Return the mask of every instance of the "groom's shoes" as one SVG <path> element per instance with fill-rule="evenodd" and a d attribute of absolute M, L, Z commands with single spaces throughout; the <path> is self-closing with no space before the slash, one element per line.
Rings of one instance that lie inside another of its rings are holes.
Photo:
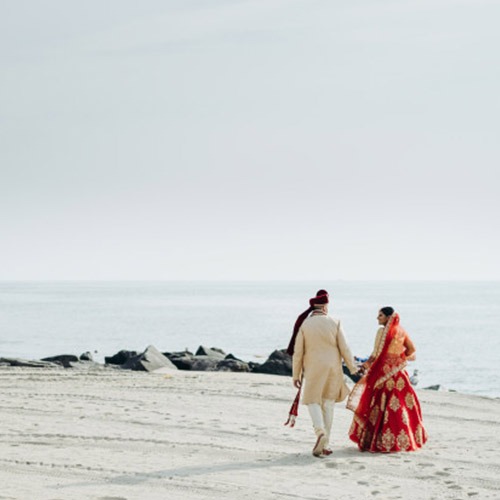
<path fill-rule="evenodd" d="M 317 440 L 312 452 L 312 454 L 316 457 L 321 457 L 326 444 L 327 444 L 327 438 L 325 434 L 324 433 L 320 433 L 317 438 Z"/>

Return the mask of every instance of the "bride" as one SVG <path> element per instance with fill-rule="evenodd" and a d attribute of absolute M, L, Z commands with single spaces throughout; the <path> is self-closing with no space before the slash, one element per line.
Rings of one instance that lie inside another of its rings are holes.
<path fill-rule="evenodd" d="M 365 374 L 355 386 L 348 399 L 347 407 L 355 412 L 349 434 L 350 439 L 358 444 L 359 449 L 374 452 L 413 451 L 423 446 L 427 439 L 427 435 L 423 426 L 421 408 L 416 394 L 412 387 L 405 369 L 408 360 L 415 360 L 415 348 L 407 333 L 399 324 L 400 318 L 392 307 L 384 307 L 379 312 L 377 319 L 381 326 L 378 330 L 373 353 L 363 366 Z"/>

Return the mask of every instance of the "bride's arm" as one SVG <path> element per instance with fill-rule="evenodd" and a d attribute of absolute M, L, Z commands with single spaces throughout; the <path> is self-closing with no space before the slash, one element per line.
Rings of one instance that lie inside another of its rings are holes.
<path fill-rule="evenodd" d="M 405 353 L 406 359 L 410 361 L 414 361 L 416 358 L 416 349 L 413 343 L 407 334 L 404 341 Z"/>

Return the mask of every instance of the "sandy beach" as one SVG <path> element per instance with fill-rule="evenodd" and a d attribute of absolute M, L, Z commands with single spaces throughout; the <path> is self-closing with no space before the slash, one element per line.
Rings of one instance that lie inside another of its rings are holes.
<path fill-rule="evenodd" d="M 98 500 L 141 499 L 331 499 L 460 499 L 465 498 L 500 499 L 500 400 L 445 392 L 418 391 L 430 440 L 422 451 L 389 455 L 362 453 L 346 438 L 352 414 L 342 402 L 336 405 L 333 436 L 333 456 L 317 459 L 310 454 L 314 439 L 306 408 L 301 406 L 296 427 L 291 429 L 283 425 L 295 392 L 288 377 L 268 375 L 210 372 L 189 372 L 147 373 L 112 370 L 86 372 L 59 369 L 0 368 L 0 417 L 2 425 L 0 445 L 0 499 L 94 499 Z"/>

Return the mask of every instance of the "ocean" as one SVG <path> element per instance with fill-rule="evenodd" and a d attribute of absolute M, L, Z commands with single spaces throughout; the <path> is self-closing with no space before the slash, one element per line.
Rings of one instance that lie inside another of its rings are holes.
<path fill-rule="evenodd" d="M 78 355 L 86 351 L 93 352 L 96 362 L 123 349 L 140 351 L 152 344 L 163 352 L 187 349 L 194 351 L 201 345 L 220 348 L 244 360 L 263 361 L 275 349 L 287 348 L 295 318 L 308 307 L 308 300 L 320 288 L 328 289 L 331 298 L 330 315 L 341 319 L 351 349 L 358 357 L 367 357 L 371 352 L 377 327 L 376 317 L 379 307 L 391 305 L 400 313 L 402 326 L 408 331 L 417 349 L 417 360 L 408 366 L 410 376 L 416 368 L 419 373 L 419 388 L 437 384 L 460 392 L 500 398 L 500 373 L 498 362 L 500 351 L 500 282 L 448 282 L 402 281 L 382 282 L 376 281 L 274 282 L 251 281 L 245 282 L 82 282 L 0 282 L 0 357 L 19 357 L 35 359 L 63 353 Z"/>

